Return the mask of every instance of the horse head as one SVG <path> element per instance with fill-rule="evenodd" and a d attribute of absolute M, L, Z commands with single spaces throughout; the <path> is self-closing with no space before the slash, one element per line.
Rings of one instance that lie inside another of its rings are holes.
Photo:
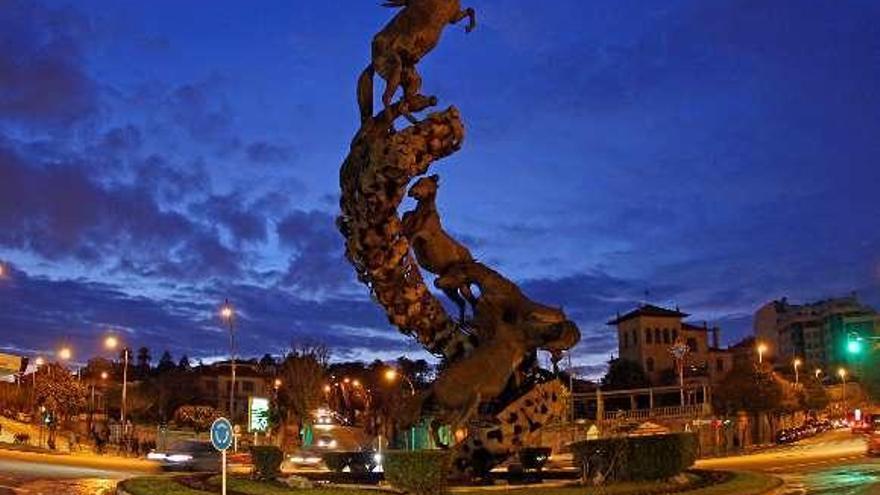
<path fill-rule="evenodd" d="M 420 201 L 427 200 L 435 198 L 439 185 L 439 177 L 437 174 L 421 178 L 409 189 L 408 196 Z"/>

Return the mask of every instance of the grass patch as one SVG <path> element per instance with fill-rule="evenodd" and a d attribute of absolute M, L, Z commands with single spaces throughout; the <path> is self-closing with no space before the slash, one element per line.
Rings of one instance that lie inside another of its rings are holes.
<path fill-rule="evenodd" d="M 506 493 L 517 492 L 530 495 L 583 495 L 587 493 L 595 493 L 605 495 L 656 495 L 674 493 L 681 495 L 761 495 L 779 486 L 780 481 L 774 477 L 758 473 L 746 472 L 731 473 L 731 479 L 722 483 L 689 490 L 685 487 L 668 482 L 658 481 L 625 482 L 615 483 L 600 487 L 573 486 L 569 487 L 545 488 L 533 485 L 520 488 L 511 487 Z M 487 495 L 486 491 L 470 490 L 455 490 L 452 495 Z M 687 473 L 691 483 L 698 483 L 700 478 L 696 474 Z"/>
<path fill-rule="evenodd" d="M 599 493 L 603 495 L 656 495 L 674 493 L 681 495 L 761 495 L 779 486 L 779 479 L 764 474 L 748 472 L 735 472 L 727 482 L 690 490 L 676 484 L 660 481 L 622 482 L 600 487 L 587 487 L 579 486 L 548 488 L 532 485 L 508 488 L 505 493 L 513 492 L 531 495 L 583 495 L 587 493 Z M 248 495 L 375 495 L 380 492 L 373 490 L 363 490 L 327 487 L 301 490 L 293 489 L 275 481 L 259 481 L 241 477 L 228 477 L 228 490 Z M 142 477 L 129 480 L 123 483 L 124 489 L 133 495 L 205 495 L 209 492 L 190 489 L 175 482 L 173 477 Z M 452 495 L 484 495 L 495 493 L 472 489 L 455 489 Z M 219 493 L 220 477 L 215 475 L 208 483 L 218 488 L 214 493 Z M 688 473 L 691 483 L 696 483 L 700 480 L 697 475 Z"/>
<path fill-rule="evenodd" d="M 348 489 L 329 487 L 321 487 L 310 489 L 296 489 L 290 488 L 283 484 L 275 481 L 263 481 L 240 477 L 229 477 L 227 480 L 227 486 L 228 490 L 238 492 L 247 495 L 362 495 L 374 495 L 378 492 L 374 490 L 366 490 Z M 216 476 L 209 480 L 209 484 L 219 487 L 221 483 L 220 477 Z"/>
<path fill-rule="evenodd" d="M 138 477 L 125 481 L 122 485 L 125 491 L 133 495 L 204 495 L 209 492 L 194 490 L 175 482 L 173 477 Z"/>
<path fill-rule="evenodd" d="M 685 493 L 689 495 L 759 495 L 767 492 L 779 486 L 780 479 L 764 474 L 751 472 L 736 472 L 731 480 L 720 484 L 705 487 Z"/>

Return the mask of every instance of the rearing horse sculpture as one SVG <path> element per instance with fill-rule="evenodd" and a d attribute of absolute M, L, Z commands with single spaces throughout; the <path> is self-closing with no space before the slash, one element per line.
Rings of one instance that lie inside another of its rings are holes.
<path fill-rule="evenodd" d="M 358 82 L 358 99 L 362 122 L 373 117 L 373 77 L 376 72 L 387 82 L 382 98 L 386 110 L 391 106 L 394 95 L 399 87 L 403 89 L 403 114 L 413 121 L 406 107 L 420 93 L 422 81 L 416 69 L 416 64 L 438 44 L 443 30 L 447 25 L 455 24 L 465 18 L 470 18 L 466 31 L 471 32 L 476 27 L 476 15 L 472 8 L 462 9 L 459 0 L 388 0 L 383 6 L 403 9 L 374 37 L 372 44 L 372 62 L 362 73 Z"/>

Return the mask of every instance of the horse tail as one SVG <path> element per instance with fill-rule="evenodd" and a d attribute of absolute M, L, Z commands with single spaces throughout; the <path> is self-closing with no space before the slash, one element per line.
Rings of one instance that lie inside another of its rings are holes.
<path fill-rule="evenodd" d="M 357 92 L 357 96 L 361 117 L 362 124 L 373 117 L 374 113 L 373 102 L 374 98 L 373 93 L 373 80 L 375 72 L 373 64 L 369 64 L 361 74 L 358 80 Z"/>

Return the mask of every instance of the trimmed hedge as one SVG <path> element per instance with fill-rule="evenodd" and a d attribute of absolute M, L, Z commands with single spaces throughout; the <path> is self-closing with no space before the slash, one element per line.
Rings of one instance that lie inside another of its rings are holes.
<path fill-rule="evenodd" d="M 385 453 L 383 465 L 386 479 L 394 487 L 414 495 L 441 495 L 446 493 L 451 463 L 451 455 L 449 451 L 439 450 L 424 450 L 422 451 L 390 451 Z"/>
<path fill-rule="evenodd" d="M 256 478 L 264 480 L 273 480 L 279 476 L 281 472 L 280 468 L 284 458 L 283 453 L 278 447 L 272 446 L 256 446 L 251 448 L 252 457 Z"/>
<path fill-rule="evenodd" d="M 608 480 L 619 481 L 642 480 L 658 480 L 674 477 L 694 464 L 697 454 L 697 437 L 692 433 L 672 433 L 660 435 L 609 438 L 573 443 L 571 447 L 576 463 L 581 469 L 581 474 L 585 480 L 594 480 L 598 474 Z"/>

